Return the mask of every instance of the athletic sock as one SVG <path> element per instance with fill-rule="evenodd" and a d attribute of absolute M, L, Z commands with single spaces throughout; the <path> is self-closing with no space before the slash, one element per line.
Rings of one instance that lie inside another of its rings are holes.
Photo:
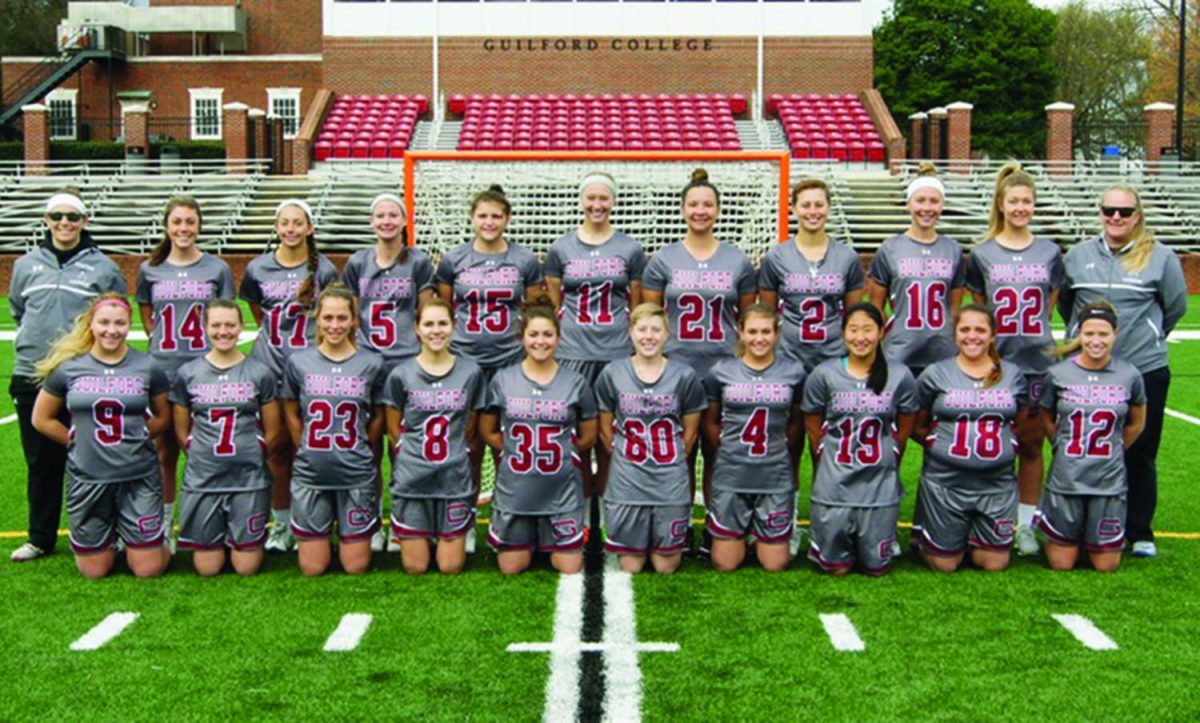
<path fill-rule="evenodd" d="M 163 503 L 163 528 L 169 535 L 173 529 L 173 517 L 174 503 Z"/>
<path fill-rule="evenodd" d="M 290 508 L 283 508 L 281 509 L 272 509 L 272 518 L 274 523 L 277 528 L 282 527 L 288 527 L 290 523 Z"/>
<path fill-rule="evenodd" d="M 1018 518 L 1019 529 L 1028 529 L 1032 527 L 1033 519 L 1036 509 L 1036 505 L 1031 504 L 1019 503 Z"/>

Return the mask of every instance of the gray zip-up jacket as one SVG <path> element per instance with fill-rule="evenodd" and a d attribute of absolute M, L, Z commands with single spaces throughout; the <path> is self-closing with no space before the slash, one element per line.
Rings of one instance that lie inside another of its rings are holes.
<path fill-rule="evenodd" d="M 113 291 L 128 295 L 128 284 L 117 264 L 102 253 L 85 230 L 80 242 L 80 251 L 61 267 L 52 248 L 48 231 L 41 245 L 15 261 L 8 298 L 11 312 L 17 324 L 14 376 L 33 377 L 35 364 L 48 353 L 53 342 L 70 328 L 78 315 L 87 309 L 92 299 L 104 292 Z"/>
<path fill-rule="evenodd" d="M 1119 329 L 1113 354 L 1145 373 L 1168 366 L 1166 337 L 1187 311 L 1187 287 L 1178 256 L 1163 244 L 1155 242 L 1150 260 L 1142 271 L 1134 273 L 1125 269 L 1121 259 L 1132 247 L 1132 243 L 1113 253 L 1102 236 L 1073 246 L 1064 258 L 1066 281 L 1058 299 L 1059 312 L 1067 322 L 1070 336 L 1077 333 L 1076 315 L 1085 304 L 1107 300 L 1117 311 Z"/>

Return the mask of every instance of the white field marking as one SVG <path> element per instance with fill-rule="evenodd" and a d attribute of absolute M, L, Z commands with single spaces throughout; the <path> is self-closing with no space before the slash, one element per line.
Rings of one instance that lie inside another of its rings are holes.
<path fill-rule="evenodd" d="M 631 574 L 611 569 L 604 572 L 605 624 L 602 640 L 610 646 L 605 653 L 606 664 L 604 714 L 604 721 L 641 721 L 642 677 L 638 661 L 639 645 L 637 640 L 634 595 Z"/>
<path fill-rule="evenodd" d="M 550 673 L 546 683 L 543 721 L 557 721 L 574 720 L 577 714 L 579 702 L 580 654 L 579 648 L 583 621 L 583 606 L 584 574 L 561 575 L 557 589 L 555 615 L 553 630 L 553 645 L 557 647 L 550 653 L 549 664 Z"/>
<path fill-rule="evenodd" d="M 630 648 L 629 644 L 596 642 L 581 642 L 577 644 L 561 646 L 553 642 L 547 643 L 526 642 L 508 644 L 506 652 L 520 653 L 579 652 L 599 652 L 606 653 L 617 650 L 624 650 Z M 671 653 L 680 651 L 679 643 L 655 642 L 640 642 L 635 645 L 637 652 L 654 652 Z"/>
<path fill-rule="evenodd" d="M 144 331 L 138 330 L 133 330 L 129 332 L 127 339 L 130 341 L 144 341 L 148 340 L 148 336 Z M 250 341 L 255 339 L 258 334 L 258 330 L 245 330 L 239 334 L 239 343 Z M 0 342 L 11 342 L 15 340 L 16 334 L 15 330 L 0 331 Z"/>
<path fill-rule="evenodd" d="M 1081 643 L 1088 648 L 1094 650 L 1118 650 L 1118 645 L 1104 633 L 1090 620 L 1083 616 L 1068 614 L 1053 614 L 1052 617 L 1071 633 Z"/>
<path fill-rule="evenodd" d="M 1169 416 L 1170 416 L 1192 424 L 1200 426 L 1200 419 L 1178 411 L 1166 407 L 1165 412 Z M 0 424 L 6 423 L 4 420 L 0 420 Z"/>
<path fill-rule="evenodd" d="M 98 649 L 120 634 L 139 617 L 139 613 L 127 612 L 117 612 L 109 615 L 69 646 L 70 650 L 77 651 L 88 651 Z"/>
<path fill-rule="evenodd" d="M 338 626 L 326 642 L 323 649 L 327 652 L 349 652 L 357 648 L 373 619 L 371 615 L 360 613 L 350 613 L 343 616 Z"/>
<path fill-rule="evenodd" d="M 831 642 L 835 649 L 842 652 L 859 652 L 865 650 L 865 644 L 858 634 L 856 628 L 846 615 L 838 613 L 839 614 L 820 614 L 820 619 Z"/>
<path fill-rule="evenodd" d="M 0 425 L 6 425 L 11 423 L 17 420 L 17 414 L 14 413 L 0 418 Z"/>

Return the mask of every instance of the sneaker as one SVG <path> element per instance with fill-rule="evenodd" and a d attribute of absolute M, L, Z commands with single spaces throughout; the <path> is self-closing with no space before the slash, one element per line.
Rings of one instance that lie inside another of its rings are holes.
<path fill-rule="evenodd" d="M 172 557 L 177 553 L 177 540 L 174 534 L 169 534 L 164 537 L 164 545 Z"/>
<path fill-rule="evenodd" d="M 1137 557 L 1150 558 L 1156 557 L 1157 553 L 1156 544 L 1152 541 L 1143 541 L 1134 542 L 1132 546 L 1132 554 Z"/>
<path fill-rule="evenodd" d="M 294 537 L 289 526 L 283 525 L 273 525 L 269 533 L 265 546 L 265 550 L 269 552 L 287 552 L 291 550 L 294 544 Z"/>
<path fill-rule="evenodd" d="M 1019 528 L 1016 535 L 1016 546 L 1018 555 L 1023 556 L 1033 556 L 1038 554 L 1040 550 L 1039 545 L 1034 530 L 1032 526 Z"/>
<path fill-rule="evenodd" d="M 794 558 L 798 555 L 801 549 L 803 549 L 805 541 L 805 530 L 798 525 L 795 525 L 789 543 L 789 555 Z"/>
<path fill-rule="evenodd" d="M 475 553 L 476 549 L 476 540 L 477 534 L 476 527 L 472 526 L 467 533 L 465 541 L 465 553 L 470 554 Z"/>
<path fill-rule="evenodd" d="M 400 552 L 401 548 L 399 541 L 392 536 L 388 535 L 386 548 L 387 552 Z"/>
<path fill-rule="evenodd" d="M 387 546 L 387 535 L 382 526 L 381 526 L 373 533 L 371 540 L 371 548 L 373 552 L 383 552 Z"/>
<path fill-rule="evenodd" d="M 890 550 L 892 558 L 897 558 L 901 557 L 903 552 L 901 544 L 896 539 L 892 539 L 890 546 Z"/>
<path fill-rule="evenodd" d="M 37 559 L 46 555 L 46 551 L 39 547 L 31 543 L 27 542 L 12 552 L 10 558 L 12 562 L 18 563 L 30 561 Z"/>

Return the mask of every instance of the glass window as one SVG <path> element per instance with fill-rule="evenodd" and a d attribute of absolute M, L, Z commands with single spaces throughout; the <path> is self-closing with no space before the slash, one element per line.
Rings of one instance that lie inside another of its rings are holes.
<path fill-rule="evenodd" d="M 196 140 L 220 140 L 222 136 L 222 103 L 223 89 L 204 88 L 202 89 L 189 89 L 191 101 L 191 139 Z"/>
<path fill-rule="evenodd" d="M 268 98 L 268 117 L 273 118 L 281 118 L 283 125 L 283 131 L 285 139 L 293 139 L 297 134 L 300 122 L 300 99 L 301 89 L 297 88 L 267 88 Z"/>
<path fill-rule="evenodd" d="M 59 89 L 47 95 L 47 102 L 50 131 L 50 139 L 55 140 L 77 140 L 77 91 Z"/>

